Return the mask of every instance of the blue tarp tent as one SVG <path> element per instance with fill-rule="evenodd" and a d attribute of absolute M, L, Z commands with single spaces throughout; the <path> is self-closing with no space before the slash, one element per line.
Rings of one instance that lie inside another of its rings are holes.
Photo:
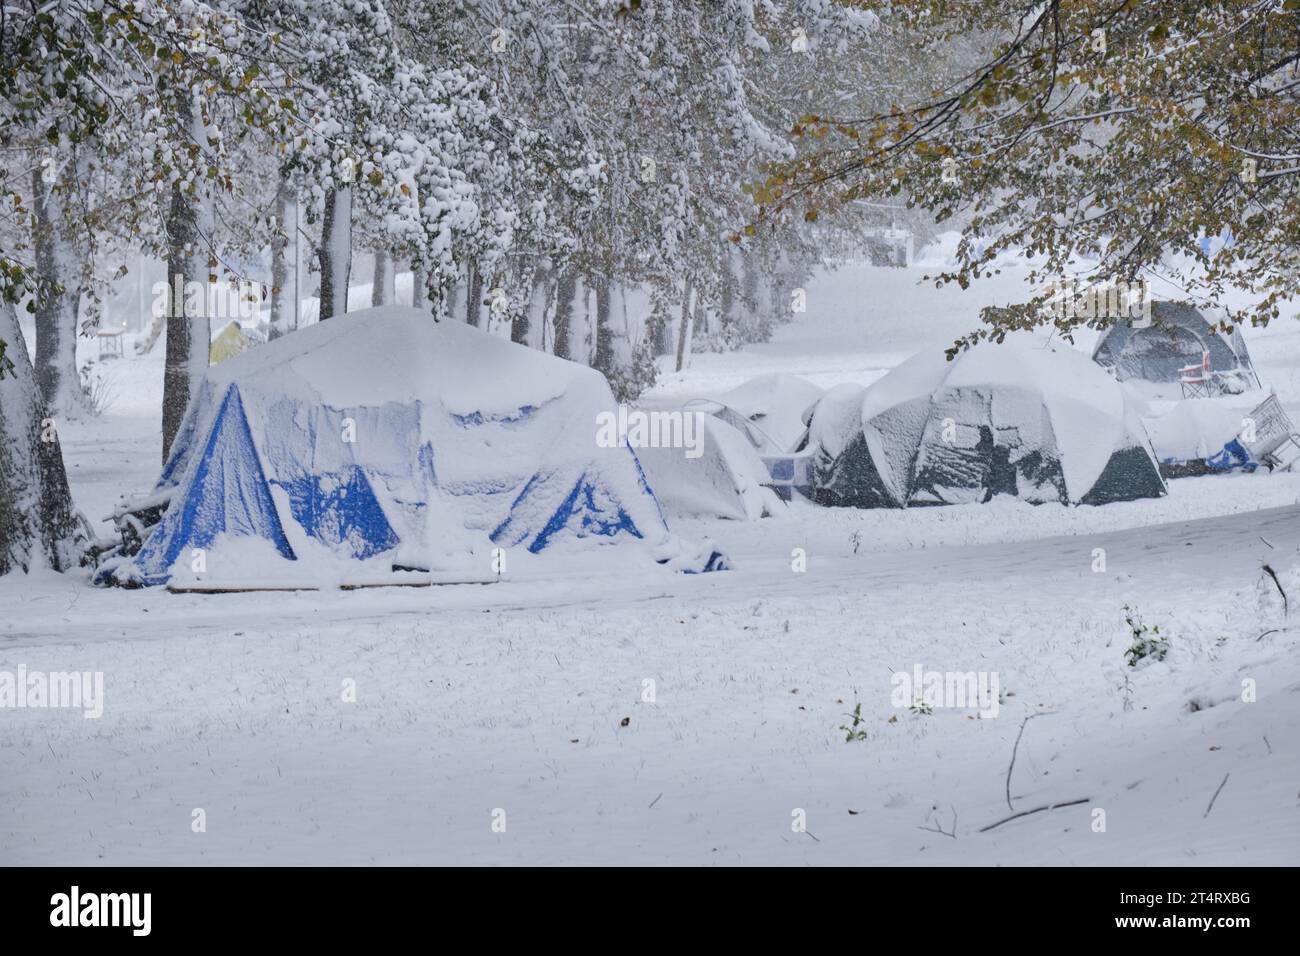
<path fill-rule="evenodd" d="M 153 497 L 170 497 L 167 509 L 136 555 L 106 562 L 98 579 L 117 583 L 160 584 L 179 574 L 256 582 L 324 567 L 384 572 L 403 567 L 487 572 L 493 547 L 556 557 L 589 553 L 594 544 L 641 542 L 658 561 L 680 570 L 710 570 L 723 565 L 717 554 L 695 554 L 670 534 L 636 457 L 628 446 L 602 447 L 597 443 L 597 415 L 616 407 L 604 378 L 591 369 L 498 339 L 460 323 L 438 323 L 414 308 L 386 307 L 330 319 L 212 367 L 188 410 Z"/>

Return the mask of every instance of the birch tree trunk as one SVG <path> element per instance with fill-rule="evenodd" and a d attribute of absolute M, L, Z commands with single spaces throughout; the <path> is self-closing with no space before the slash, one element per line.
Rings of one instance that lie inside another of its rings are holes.
<path fill-rule="evenodd" d="M 6 342 L 6 367 L 0 370 L 0 576 L 12 571 L 45 566 L 61 571 L 75 566 L 85 537 L 69 491 L 55 422 L 50 418 L 35 382 L 34 372 L 12 302 L 0 301 L 0 341 Z"/>
<path fill-rule="evenodd" d="M 34 371 L 36 384 L 46 408 L 58 417 L 75 417 L 84 411 L 76 362 L 76 352 L 81 284 L 81 261 L 74 244 L 67 238 L 68 212 L 66 197 L 55 187 L 61 184 L 43 182 L 41 167 L 33 173 L 34 209 L 33 242 L 37 274 L 48 282 L 60 286 L 63 290 L 40 295 L 36 302 L 35 323 L 36 336 Z"/>
<path fill-rule="evenodd" d="M 347 313 L 352 249 L 352 194 L 350 188 L 330 189 L 326 194 L 319 259 L 321 268 L 320 320 Z"/>

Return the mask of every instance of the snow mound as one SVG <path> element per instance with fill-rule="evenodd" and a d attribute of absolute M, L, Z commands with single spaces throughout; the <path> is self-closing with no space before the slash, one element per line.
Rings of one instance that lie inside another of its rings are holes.
<path fill-rule="evenodd" d="M 1242 416 L 1237 412 L 1209 399 L 1182 400 L 1159 418 L 1146 420 L 1157 459 L 1162 462 L 1183 462 L 1207 458 L 1216 454 L 1235 437 L 1242 424 Z"/>

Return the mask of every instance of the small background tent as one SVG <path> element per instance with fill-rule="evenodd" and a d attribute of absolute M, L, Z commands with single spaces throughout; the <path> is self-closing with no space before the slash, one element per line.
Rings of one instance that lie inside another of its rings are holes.
<path fill-rule="evenodd" d="M 756 449 L 765 454 L 785 453 L 793 449 L 805 432 L 804 413 L 821 398 L 824 392 L 822 388 L 798 376 L 782 373 L 768 373 L 753 378 L 729 391 L 699 400 L 690 406 L 708 412 L 745 434 Z"/>
<path fill-rule="evenodd" d="M 693 458 L 687 456 L 684 449 L 669 447 L 638 447 L 636 452 L 657 499 L 667 514 L 697 517 L 717 517 L 741 520 L 753 520 L 770 515 L 783 506 L 772 490 L 764 486 L 769 479 L 766 466 L 746 437 L 727 423 L 707 414 L 697 412 L 703 428 L 701 454 Z"/>
<path fill-rule="evenodd" d="M 658 561 L 686 571 L 717 568 L 720 556 L 695 554 L 671 536 L 637 460 L 627 445 L 604 449 L 596 443 L 596 416 L 616 406 L 603 376 L 591 369 L 489 336 L 460 322 L 435 323 L 421 310 L 393 306 L 336 317 L 212 366 L 186 415 L 151 502 L 166 501 L 166 510 L 134 556 L 120 556 L 100 567 L 99 581 L 150 585 L 191 573 L 266 583 L 277 576 L 382 574 L 405 568 L 477 574 L 489 572 L 493 546 L 511 550 L 524 563 L 533 555 L 589 557 L 593 544 L 643 540 Z M 202 549 L 201 571 L 192 559 Z"/>
<path fill-rule="evenodd" d="M 221 363 L 253 347 L 254 341 L 242 328 L 238 322 L 232 321 L 223 328 L 212 340 L 210 348 L 210 360 L 212 364 Z"/>
<path fill-rule="evenodd" d="M 873 508 L 986 501 L 994 495 L 1010 495 L 1029 502 L 1098 503 L 1164 495 L 1166 491 L 1137 410 L 1117 383 L 1083 355 L 1064 345 L 1050 345 L 1030 335 L 1012 335 L 1002 344 L 982 343 L 948 362 L 940 351 L 919 353 L 865 390 L 849 385 L 830 390 L 813 413 L 809 443 L 814 452 L 814 498 L 821 503 Z"/>
<path fill-rule="evenodd" d="M 1093 353 L 1093 360 L 1102 367 L 1114 369 L 1118 381 L 1137 380 L 1156 383 L 1178 383 L 1182 367 L 1201 365 L 1204 352 L 1209 352 L 1212 371 L 1238 377 L 1240 386 L 1230 391 L 1240 391 L 1259 385 L 1244 340 L 1235 326 L 1230 334 L 1216 333 L 1207 317 L 1190 305 L 1170 302 L 1154 302 L 1150 324 L 1133 324 L 1134 320 L 1121 321 L 1110 327 L 1098 341 Z M 1218 322 L 1218 313 L 1208 313 Z"/>
<path fill-rule="evenodd" d="M 780 500 L 789 501 L 795 489 L 806 490 L 810 457 L 796 450 L 805 446 L 810 412 L 825 392 L 821 387 L 798 376 L 782 373 L 767 373 L 753 378 L 727 392 L 689 402 L 686 408 L 702 410 L 741 433 L 759 456 L 764 472 L 762 483 L 774 491 Z"/>

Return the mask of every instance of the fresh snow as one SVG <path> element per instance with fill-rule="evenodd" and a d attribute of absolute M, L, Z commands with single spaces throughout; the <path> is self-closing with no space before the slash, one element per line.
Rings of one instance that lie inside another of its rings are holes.
<path fill-rule="evenodd" d="M 0 863 L 275 863 L 936 864 L 1295 864 L 1300 843 L 1300 661 L 1279 594 L 1260 566 L 1267 561 L 1294 600 L 1300 592 L 1300 475 L 1258 473 L 1172 480 L 1168 497 L 1085 508 L 1010 502 L 896 511 L 825 510 L 798 501 L 754 522 L 668 516 L 676 535 L 715 540 L 735 569 L 701 576 L 606 561 L 483 585 L 222 595 L 91 589 L 79 573 L 0 579 L 0 672 L 88 670 L 105 673 L 104 714 L 0 708 Z M 1014 300 L 1024 281 L 1013 269 L 964 295 L 918 283 L 920 269 L 845 269 L 809 283 L 807 315 L 740 353 L 697 353 L 685 373 L 665 373 L 646 405 L 720 394 L 766 372 L 793 375 L 856 394 L 920 349 L 941 349 L 976 324 L 979 305 Z M 161 354 L 109 363 L 117 399 L 100 419 L 60 425 L 74 496 L 97 524 L 123 490 L 147 491 L 157 477 Z M 891 702 L 892 676 L 922 670 L 996 673 L 1002 698 L 991 720 L 969 708 L 917 713 Z M 1245 333 L 1262 380 L 1297 414 L 1300 327 L 1288 322 Z M 1126 606 L 1169 639 L 1166 659 L 1127 668 Z M 1008 815 L 1006 769 L 1023 718 L 1042 711 L 1024 730 L 1010 787 L 1014 811 L 1085 799 L 979 832 Z M 843 727 L 860 703 L 864 739 L 846 742 Z M 192 832 L 194 810 L 206 812 L 207 832 Z M 262 347 L 221 366 L 256 362 Z M 1243 681 L 1255 681 L 1256 701 L 1243 701 Z"/>

